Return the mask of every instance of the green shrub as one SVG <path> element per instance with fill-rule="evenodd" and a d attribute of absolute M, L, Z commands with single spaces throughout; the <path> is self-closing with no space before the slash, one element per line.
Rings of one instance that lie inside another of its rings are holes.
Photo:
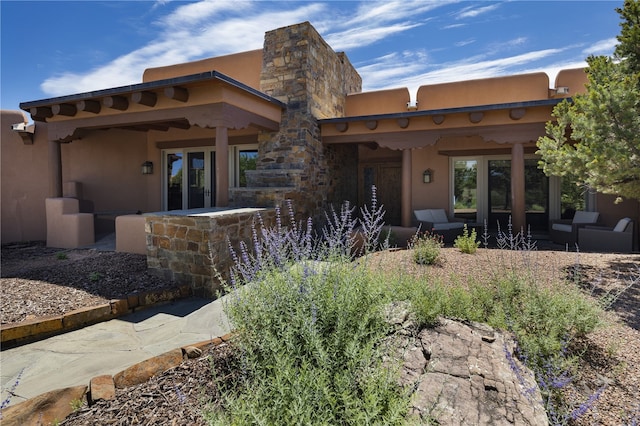
<path fill-rule="evenodd" d="M 69 257 L 68 256 L 65 252 L 60 252 L 56 253 L 56 258 L 59 260 L 65 260 Z"/>
<path fill-rule="evenodd" d="M 473 254 L 476 252 L 481 242 L 477 240 L 477 234 L 475 229 L 473 227 L 470 234 L 466 224 L 464 224 L 463 234 L 457 237 L 454 242 L 454 247 L 458 248 L 462 253 Z"/>
<path fill-rule="evenodd" d="M 417 264 L 426 265 L 434 264 L 438 261 L 443 243 L 442 236 L 426 232 L 422 234 L 418 233 L 413 236 L 409 242 L 409 248 L 413 250 L 413 259 Z"/>
<path fill-rule="evenodd" d="M 364 266 L 356 267 L 349 263 L 308 262 L 290 267 L 287 271 L 269 271 L 259 279 L 243 287 L 230 297 L 225 309 L 236 332 L 237 342 L 242 352 L 243 375 L 237 383 L 227 384 L 222 410 L 209 412 L 210 420 L 222 424 L 352 424 L 404 424 L 410 401 L 396 383 L 400 360 L 383 363 L 380 341 L 389 333 L 389 325 L 385 322 L 382 309 L 387 299 L 385 281 L 369 273 Z"/>

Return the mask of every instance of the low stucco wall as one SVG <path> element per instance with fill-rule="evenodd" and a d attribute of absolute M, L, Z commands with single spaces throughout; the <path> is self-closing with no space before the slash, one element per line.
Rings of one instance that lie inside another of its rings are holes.
<path fill-rule="evenodd" d="M 220 278 L 215 275 L 219 272 L 221 279 L 227 279 L 229 269 L 233 262 L 229 250 L 229 244 L 237 249 L 241 241 L 249 244 L 252 236 L 251 225 L 260 217 L 266 227 L 274 223 L 275 209 L 243 208 L 241 209 L 206 209 L 155 213 L 145 214 L 145 230 L 147 237 L 147 262 L 150 272 L 180 284 L 190 285 L 195 296 L 214 297 L 221 286 Z"/>
<path fill-rule="evenodd" d="M 27 122 L 27 117 L 20 111 L 14 111 L 2 110 L 0 121 L 0 140 L 1 148 L 0 155 L 1 163 L 0 168 L 1 220 L 1 243 L 7 243 L 25 241 L 46 240 L 45 198 L 49 195 L 49 170 L 48 143 L 46 137 L 46 123 L 38 123 L 32 144 L 25 144 L 18 133 L 12 130 L 12 125 Z"/>

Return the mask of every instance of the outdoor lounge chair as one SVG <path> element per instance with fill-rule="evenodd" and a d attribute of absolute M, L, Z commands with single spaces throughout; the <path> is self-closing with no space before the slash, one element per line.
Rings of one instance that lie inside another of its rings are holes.
<path fill-rule="evenodd" d="M 425 209 L 423 210 L 415 210 L 414 215 L 422 232 L 428 232 L 439 235 L 443 237 L 444 242 L 453 242 L 457 236 L 462 234 L 465 220 L 456 218 L 449 219 L 444 209 Z"/>
<path fill-rule="evenodd" d="M 626 253 L 633 251 L 633 221 L 628 217 L 620 219 L 614 228 L 589 226 L 579 229 L 578 247 L 582 251 L 617 252 Z"/>
<path fill-rule="evenodd" d="M 572 220 L 568 220 L 564 219 L 551 221 L 550 232 L 550 239 L 557 244 L 575 244 L 578 239 L 578 229 L 585 226 L 597 224 L 599 219 L 599 212 L 576 211 L 576 212 Z"/>

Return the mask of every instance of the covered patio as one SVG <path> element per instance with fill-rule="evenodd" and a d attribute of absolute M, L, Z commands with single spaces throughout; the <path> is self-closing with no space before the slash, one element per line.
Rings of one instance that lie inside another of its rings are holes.
<path fill-rule="evenodd" d="M 216 207 L 229 207 L 230 146 L 257 142 L 260 131 L 278 131 L 284 104 L 272 97 L 216 71 L 142 83 L 134 85 L 24 103 L 20 107 L 29 112 L 34 120 L 47 123 L 49 150 L 49 199 L 76 198 L 79 202 L 61 209 L 47 208 L 47 221 L 54 232 L 48 235 L 48 244 L 61 247 L 90 244 L 94 237 L 93 220 L 82 218 L 84 214 L 114 218 L 128 213 L 161 211 L 166 202 L 161 188 L 163 184 L 162 155 L 162 150 L 182 145 L 215 147 L 216 154 L 212 172 L 214 185 L 211 204 Z M 112 174 L 114 169 L 123 169 L 122 180 Z M 104 141 L 104 148 L 96 149 L 96 139 Z M 69 241 L 64 235 L 82 236 Z M 109 177 L 108 181 L 99 181 L 100 175 Z"/>

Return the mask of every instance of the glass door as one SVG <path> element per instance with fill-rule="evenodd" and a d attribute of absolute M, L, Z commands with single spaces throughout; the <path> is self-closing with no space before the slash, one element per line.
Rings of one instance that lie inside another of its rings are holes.
<path fill-rule="evenodd" d="M 526 222 L 532 231 L 547 231 L 549 216 L 549 180 L 538 167 L 538 161 L 534 159 L 525 159 L 525 202 Z M 488 198 L 489 212 L 488 219 L 490 227 L 495 227 L 499 221 L 501 227 L 506 227 L 512 211 L 511 188 L 511 160 L 488 160 Z"/>
<path fill-rule="evenodd" d="M 486 220 L 487 226 L 491 229 L 496 230 L 498 222 L 502 228 L 506 228 L 512 211 L 511 186 L 511 161 L 509 157 L 503 156 L 476 156 L 451 158 L 451 207 L 455 217 L 464 219 L 469 222 L 482 223 Z M 538 168 L 537 159 L 531 156 L 525 159 L 525 199 L 526 221 L 533 231 L 541 231 L 546 232 L 550 215 L 550 199 L 559 198 L 557 191 L 553 190 L 549 183 L 549 178 Z"/>
<path fill-rule="evenodd" d="M 187 201 L 188 209 L 200 208 L 205 207 L 205 152 L 190 152 L 187 154 L 188 162 L 188 197 Z"/>
<path fill-rule="evenodd" d="M 454 191 L 453 198 L 453 205 L 454 217 L 465 219 L 467 222 L 478 223 L 478 178 L 478 161 L 474 159 L 464 160 L 466 159 L 455 159 L 453 162 L 453 187 Z"/>
<path fill-rule="evenodd" d="M 183 197 L 183 152 L 169 152 L 165 156 L 166 169 L 167 173 L 165 177 L 165 190 L 166 210 L 178 210 L 182 209 Z"/>
<path fill-rule="evenodd" d="M 496 227 L 499 222 L 502 228 L 506 228 L 511 212 L 511 160 L 488 160 L 488 210 L 489 208 L 488 221 L 489 227 Z"/>
<path fill-rule="evenodd" d="M 178 210 L 211 207 L 215 206 L 215 191 L 211 189 L 215 187 L 215 150 L 178 150 L 165 152 L 164 157 L 166 172 L 163 185 L 165 189 L 163 194 L 166 210 Z"/>

